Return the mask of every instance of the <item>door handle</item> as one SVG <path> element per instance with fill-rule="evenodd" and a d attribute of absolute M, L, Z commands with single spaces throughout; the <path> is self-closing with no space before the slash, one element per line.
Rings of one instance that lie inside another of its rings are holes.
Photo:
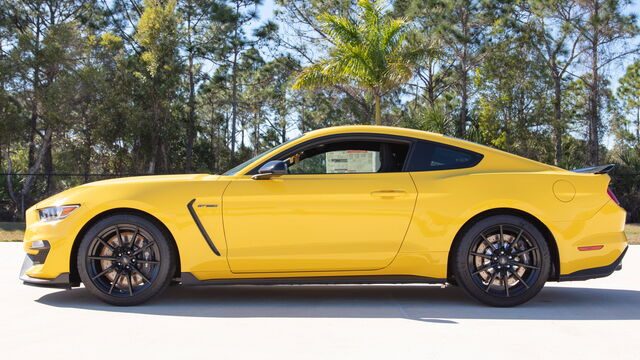
<path fill-rule="evenodd" d="M 371 192 L 371 196 L 377 197 L 388 198 L 398 197 L 403 196 L 407 194 L 407 192 L 403 190 L 378 190 L 380 191 L 375 191 Z"/>

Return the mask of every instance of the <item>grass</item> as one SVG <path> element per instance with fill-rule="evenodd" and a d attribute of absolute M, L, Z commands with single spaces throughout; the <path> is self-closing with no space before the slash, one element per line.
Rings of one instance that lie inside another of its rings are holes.
<path fill-rule="evenodd" d="M 627 236 L 627 238 L 630 244 L 640 245 L 640 224 L 627 224 L 625 227 L 625 232 Z"/>
<path fill-rule="evenodd" d="M 24 223 L 14 222 L 0 222 L 0 242 L 13 242 L 22 241 L 25 226 Z M 628 240 L 630 244 L 640 245 L 640 224 L 627 224 L 625 227 L 625 231 Z"/>
<path fill-rule="evenodd" d="M 0 242 L 22 241 L 23 239 L 25 224 L 18 222 L 0 222 Z"/>

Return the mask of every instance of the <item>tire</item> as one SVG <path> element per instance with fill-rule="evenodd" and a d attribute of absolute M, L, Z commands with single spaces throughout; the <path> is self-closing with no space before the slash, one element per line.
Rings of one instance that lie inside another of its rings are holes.
<path fill-rule="evenodd" d="M 163 231 L 150 221 L 140 216 L 123 214 L 111 216 L 99 221 L 89 229 L 81 241 L 77 258 L 77 266 L 81 280 L 85 286 L 94 296 L 107 303 L 120 306 L 130 306 L 143 303 L 163 292 L 171 282 L 175 269 L 175 251 Z"/>
<path fill-rule="evenodd" d="M 509 307 L 522 304 L 533 298 L 543 287 L 549 276 L 551 264 L 551 258 L 548 246 L 543 235 L 534 225 L 520 217 L 509 215 L 498 215 L 482 219 L 470 227 L 461 238 L 454 251 L 454 274 L 458 284 L 472 297 L 485 304 L 498 307 Z"/>

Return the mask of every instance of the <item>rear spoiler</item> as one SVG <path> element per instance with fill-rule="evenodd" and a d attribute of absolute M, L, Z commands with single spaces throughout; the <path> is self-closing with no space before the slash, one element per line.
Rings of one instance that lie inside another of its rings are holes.
<path fill-rule="evenodd" d="M 611 171 L 615 166 L 615 164 L 607 164 L 609 165 L 604 165 L 598 166 L 579 169 L 571 170 L 571 171 L 579 173 L 584 173 L 601 174 L 605 174 Z"/>

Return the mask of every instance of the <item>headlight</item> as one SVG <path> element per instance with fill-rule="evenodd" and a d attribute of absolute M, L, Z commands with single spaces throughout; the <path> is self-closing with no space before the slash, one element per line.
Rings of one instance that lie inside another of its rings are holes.
<path fill-rule="evenodd" d="M 67 217 L 71 213 L 81 205 L 65 205 L 63 206 L 58 206 L 43 208 L 38 210 L 39 216 L 40 221 L 51 221 L 63 219 Z"/>

